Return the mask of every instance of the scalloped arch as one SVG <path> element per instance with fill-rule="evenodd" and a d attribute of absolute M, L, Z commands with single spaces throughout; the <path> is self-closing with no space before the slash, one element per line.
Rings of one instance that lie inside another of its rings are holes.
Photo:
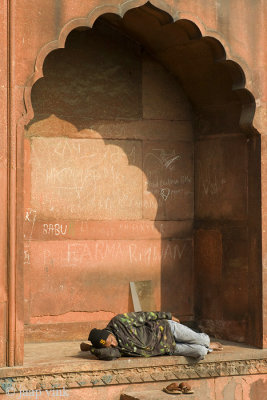
<path fill-rule="evenodd" d="M 198 16 L 191 13 L 181 12 L 176 8 L 172 7 L 163 0 L 151 0 L 150 3 L 161 11 L 168 13 L 173 22 L 188 21 L 182 28 L 186 30 L 190 41 L 195 39 L 197 34 L 202 40 L 208 44 L 212 51 L 214 62 L 218 61 L 225 64 L 228 71 L 233 80 L 232 90 L 239 91 L 244 90 L 245 80 L 246 76 L 249 82 L 251 81 L 250 72 L 246 63 L 243 59 L 232 55 L 228 43 L 220 33 L 208 29 L 204 23 L 200 20 Z M 58 39 L 48 43 L 42 47 L 37 55 L 33 73 L 29 78 L 26 84 L 24 92 L 24 102 L 26 111 L 22 118 L 21 123 L 25 125 L 34 117 L 34 113 L 31 101 L 31 90 L 36 81 L 43 76 L 43 63 L 48 54 L 54 50 L 65 47 L 65 43 L 68 36 L 71 31 L 79 27 L 83 26 L 91 28 L 96 20 L 102 15 L 109 13 L 118 15 L 122 18 L 129 11 L 147 4 L 147 0 L 130 0 L 114 5 L 97 5 L 86 17 L 73 19 L 66 23 L 61 30 Z M 247 113 L 249 105 L 246 100 L 243 108 Z M 253 97 L 251 93 L 247 91 L 251 96 L 238 96 L 242 99 L 246 99 Z M 190 31 L 190 24 L 196 28 L 193 34 Z M 226 54 L 232 59 L 226 61 Z M 241 115 L 240 121 L 241 123 L 244 119 Z"/>

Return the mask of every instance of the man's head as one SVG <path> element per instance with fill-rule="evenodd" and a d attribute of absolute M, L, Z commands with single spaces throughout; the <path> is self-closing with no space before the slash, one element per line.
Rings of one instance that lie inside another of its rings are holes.
<path fill-rule="evenodd" d="M 118 343 L 114 335 L 109 332 L 108 330 L 104 329 L 99 329 L 93 328 L 95 329 L 92 329 L 89 335 L 88 340 L 90 340 L 92 344 L 95 348 L 112 347 L 117 347 Z"/>

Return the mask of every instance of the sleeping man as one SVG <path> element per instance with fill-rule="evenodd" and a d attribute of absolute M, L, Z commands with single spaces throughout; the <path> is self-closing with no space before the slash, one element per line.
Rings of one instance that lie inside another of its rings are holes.
<path fill-rule="evenodd" d="M 205 355 L 214 350 L 222 350 L 222 345 L 219 343 L 211 343 L 208 335 L 204 333 L 198 333 L 183 325 L 170 312 L 132 312 L 130 313 L 119 314 L 112 318 L 105 329 L 91 329 L 88 340 L 91 340 L 92 346 L 85 343 L 81 343 L 81 350 L 85 351 L 89 350 L 100 359 L 110 360 L 118 358 L 122 356 L 132 356 L 147 357 L 163 355 L 179 355 L 192 357 L 198 360 L 204 359 Z"/>

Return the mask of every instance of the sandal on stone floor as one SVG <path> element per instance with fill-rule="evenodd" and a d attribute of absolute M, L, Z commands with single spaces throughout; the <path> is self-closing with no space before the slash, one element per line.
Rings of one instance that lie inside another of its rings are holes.
<path fill-rule="evenodd" d="M 182 390 L 177 383 L 173 383 L 169 385 L 165 388 L 163 388 L 163 390 L 164 392 L 169 394 L 178 395 L 182 394 Z"/>
<path fill-rule="evenodd" d="M 185 394 L 193 394 L 194 392 L 191 388 L 191 386 L 186 382 L 181 382 L 178 387 L 180 388 L 182 393 Z"/>

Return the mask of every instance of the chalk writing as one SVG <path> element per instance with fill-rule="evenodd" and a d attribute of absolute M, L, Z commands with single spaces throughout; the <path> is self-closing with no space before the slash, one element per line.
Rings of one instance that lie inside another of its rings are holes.
<path fill-rule="evenodd" d="M 205 160 L 204 166 L 202 162 L 198 162 L 199 174 L 199 183 L 201 192 L 206 196 L 213 196 L 223 192 L 224 186 L 227 182 L 226 180 L 222 175 L 222 169 L 219 168 L 218 164 L 215 159 L 212 157 Z"/>
<path fill-rule="evenodd" d="M 180 175 L 182 176 L 164 178 L 158 174 L 158 175 L 153 171 L 147 171 L 147 176 L 149 179 L 148 183 L 150 188 L 156 188 L 154 189 L 160 188 L 164 186 L 183 186 L 191 183 L 193 179 L 192 176 L 186 175 Z"/>
<path fill-rule="evenodd" d="M 156 219 L 179 219 L 193 214 L 193 192 L 194 188 L 193 175 L 193 148 L 191 144 L 178 142 L 171 145 L 166 143 L 162 145 L 163 147 L 158 147 L 147 144 L 145 148 L 144 163 L 144 171 L 146 175 L 145 191 L 143 197 L 145 201 L 151 199 L 151 193 L 157 201 L 157 210 Z M 143 217 L 153 219 L 152 208 L 148 208 L 144 207 Z"/>
<path fill-rule="evenodd" d="M 158 241 L 155 241 L 155 244 L 145 245 L 137 242 L 113 241 L 105 241 L 100 240 L 87 242 L 68 243 L 62 247 L 58 247 L 56 253 L 50 249 L 43 250 L 43 264 L 45 268 L 53 267 L 55 263 L 69 267 L 76 267 L 85 264 L 91 264 L 91 267 L 98 268 L 99 264 L 115 261 L 123 260 L 129 265 L 134 264 L 151 265 L 155 263 L 163 262 L 168 260 L 172 262 L 181 260 L 187 248 L 191 242 L 186 240 L 184 241 L 166 241 L 161 247 Z"/>
<path fill-rule="evenodd" d="M 24 248 L 24 264 L 30 264 L 30 252 L 28 248 L 26 248 L 28 249 Z"/>
<path fill-rule="evenodd" d="M 153 152 L 150 152 L 146 154 L 145 159 L 145 163 L 149 158 L 153 158 L 158 161 L 160 165 L 167 169 L 173 169 L 173 163 L 181 158 L 181 155 L 175 153 L 175 150 L 168 151 L 165 149 L 152 149 Z"/>
<path fill-rule="evenodd" d="M 25 229 L 24 238 L 28 240 L 31 240 L 35 223 L 36 222 L 37 212 L 36 210 L 29 208 L 28 207 L 25 211 L 25 217 L 24 215 L 25 224 L 25 228 L 27 225 L 27 229 Z"/>
<path fill-rule="evenodd" d="M 161 197 L 166 201 L 168 198 L 170 193 L 170 189 L 168 188 L 162 188 L 160 191 Z"/>
<path fill-rule="evenodd" d="M 142 223 L 137 223 L 131 222 L 130 224 L 126 222 L 121 222 L 119 226 L 120 229 L 123 229 L 127 231 L 136 232 L 149 232 L 154 228 L 154 222 L 153 224 L 153 228 L 152 228 L 150 224 Z"/>
<path fill-rule="evenodd" d="M 46 235 L 53 235 L 57 236 L 64 235 L 62 236 L 66 235 L 68 226 L 66 225 L 65 224 L 64 228 L 62 224 L 43 224 L 43 234 Z"/>
<path fill-rule="evenodd" d="M 24 246 L 24 264 L 30 264 L 30 248 L 29 250 L 30 245 L 29 243 L 32 239 L 32 237 L 37 216 L 37 212 L 36 210 L 31 208 L 27 208 L 25 211 L 24 218 L 24 241 L 25 239 Z"/>
<path fill-rule="evenodd" d="M 53 138 L 34 138 L 32 144 L 32 203 L 37 210 L 47 217 L 75 218 L 94 219 L 104 219 L 123 218 L 130 219 L 141 218 L 143 174 L 141 170 L 141 142 L 126 140 L 121 142 L 119 147 L 115 140 L 85 139 Z M 129 160 L 137 164 L 140 168 L 128 164 Z"/>

